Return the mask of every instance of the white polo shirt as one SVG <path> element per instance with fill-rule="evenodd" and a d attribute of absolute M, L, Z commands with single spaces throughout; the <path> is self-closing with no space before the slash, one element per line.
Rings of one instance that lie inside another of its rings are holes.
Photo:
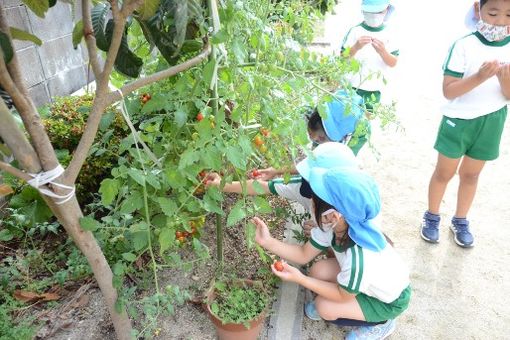
<path fill-rule="evenodd" d="M 458 78 L 466 78 L 477 73 L 483 63 L 489 61 L 497 60 L 503 63 L 510 63 L 510 37 L 498 42 L 489 42 L 477 31 L 465 36 L 454 42 L 450 49 L 443 66 L 444 75 L 452 76 Z M 445 116 L 452 118 L 468 119 L 472 119 L 497 111 L 510 103 L 503 95 L 501 89 L 497 76 L 493 76 L 472 90 L 463 95 L 447 101 L 441 107 L 441 113 Z"/>
<path fill-rule="evenodd" d="M 353 243 L 346 249 L 340 249 L 335 243 L 333 230 L 325 232 L 317 227 L 312 229 L 311 234 L 311 242 L 317 249 L 324 250 L 331 247 L 333 250 L 340 267 L 340 272 L 337 276 L 337 282 L 344 289 L 351 293 L 363 293 L 386 303 L 391 303 L 399 297 L 404 289 L 408 287 L 410 283 L 409 278 L 409 272 L 407 266 L 389 243 L 382 251 L 376 252 L 362 248 Z"/>
<path fill-rule="evenodd" d="M 390 75 L 392 68 L 387 65 L 371 45 L 367 44 L 352 57 L 360 63 L 360 67 L 359 72 L 346 74 L 347 79 L 353 87 L 368 91 L 381 91 L 385 86 L 385 82 Z M 351 28 L 344 37 L 341 48 L 342 52 L 346 49 L 352 47 L 361 36 L 369 36 L 382 41 L 385 45 L 386 50 L 395 56 L 399 56 L 399 50 L 396 42 L 394 29 L 390 26 L 383 25 L 379 28 L 374 28 L 362 23 Z"/>

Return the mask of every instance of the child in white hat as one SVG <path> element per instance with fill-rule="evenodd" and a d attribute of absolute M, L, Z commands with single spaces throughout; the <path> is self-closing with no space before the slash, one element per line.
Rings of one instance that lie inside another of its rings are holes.
<path fill-rule="evenodd" d="M 443 93 L 447 101 L 441 108 L 443 116 L 434 147 L 438 152 L 437 164 L 429 183 L 428 209 L 424 214 L 421 229 L 421 237 L 428 242 L 435 243 L 439 242 L 440 205 L 449 181 L 458 172 L 460 180 L 457 195 L 457 207 L 451 222 L 451 230 L 458 245 L 466 248 L 474 246 L 474 239 L 470 230 L 467 215 L 475 195 L 479 176 L 486 162 L 495 159 L 499 156 L 499 148 L 510 99 L 510 0 L 483 0 L 474 4 L 466 16 L 466 23 L 473 32 L 459 39 L 452 44 L 444 64 Z"/>
<path fill-rule="evenodd" d="M 342 54 L 354 59 L 359 62 L 360 66 L 359 72 L 347 74 L 347 79 L 359 95 L 362 96 L 369 111 L 373 110 L 373 104 L 380 102 L 381 96 L 381 91 L 384 89 L 386 81 L 389 77 L 389 70 L 397 65 L 399 53 L 399 49 L 395 38 L 396 34 L 393 28 L 387 24 L 394 9 L 389 0 L 362 0 L 361 8 L 364 20 L 359 24 L 349 29 L 343 40 L 341 47 Z"/>

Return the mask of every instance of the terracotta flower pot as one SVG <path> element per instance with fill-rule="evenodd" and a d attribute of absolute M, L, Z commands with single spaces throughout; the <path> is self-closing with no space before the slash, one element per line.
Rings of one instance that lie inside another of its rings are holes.
<path fill-rule="evenodd" d="M 204 306 L 211 320 L 216 328 L 217 335 L 219 340 L 256 340 L 263 326 L 268 311 L 267 307 L 257 316 L 252 320 L 248 322 L 248 328 L 242 323 L 223 323 L 212 311 L 210 307 L 211 303 L 213 302 L 216 295 L 213 287 L 208 291 L 206 302 Z M 239 280 L 239 284 L 245 283 L 251 286 L 255 283 L 250 280 Z"/>

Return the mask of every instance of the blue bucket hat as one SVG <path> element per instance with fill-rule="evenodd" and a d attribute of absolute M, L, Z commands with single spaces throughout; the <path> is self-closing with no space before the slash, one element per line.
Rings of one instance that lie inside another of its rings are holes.
<path fill-rule="evenodd" d="M 383 234 L 375 224 L 373 220 L 378 214 L 381 208 L 379 192 L 377 185 L 371 177 L 362 171 L 355 168 L 332 168 L 328 169 L 320 168 L 312 168 L 309 174 L 308 180 L 314 193 L 326 202 L 332 205 L 337 211 L 343 215 L 348 225 L 348 234 L 353 241 L 358 245 L 363 248 L 378 252 L 385 248 L 387 242 Z"/>
<path fill-rule="evenodd" d="M 311 155 L 301 161 L 296 165 L 296 169 L 303 178 L 308 181 L 311 169 L 318 167 L 319 168 L 353 168 L 358 169 L 359 167 L 358 162 L 354 154 L 350 148 L 344 144 L 336 142 L 327 142 L 319 145 L 314 149 Z"/>
<path fill-rule="evenodd" d="M 383 11 L 389 7 L 390 5 L 390 1 L 388 0 L 362 0 L 361 9 L 363 12 L 374 13 L 378 13 Z"/>
<path fill-rule="evenodd" d="M 326 108 L 325 112 L 326 116 L 322 118 L 322 124 L 326 134 L 330 140 L 337 142 L 343 139 L 348 134 L 354 132 L 356 125 L 363 113 L 362 107 L 363 101 L 362 97 L 355 93 L 348 94 L 345 90 L 341 89 L 336 92 L 332 101 L 326 103 Z"/>

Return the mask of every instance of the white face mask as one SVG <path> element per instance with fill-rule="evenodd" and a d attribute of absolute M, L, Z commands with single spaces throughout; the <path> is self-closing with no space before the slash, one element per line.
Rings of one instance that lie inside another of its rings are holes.
<path fill-rule="evenodd" d="M 371 27 L 380 27 L 384 22 L 385 17 L 386 15 L 386 11 L 384 11 L 379 13 L 375 13 L 363 12 L 364 20 L 365 24 Z"/>
<path fill-rule="evenodd" d="M 476 25 L 477 31 L 487 40 L 491 42 L 503 40 L 510 35 L 510 26 L 499 26 L 491 24 L 484 22 L 481 16 L 481 13 L 478 14 L 480 18 Z"/>
<path fill-rule="evenodd" d="M 321 226 L 322 230 L 326 232 L 334 229 L 338 223 L 338 219 L 336 222 L 326 223 L 321 223 Z M 333 209 L 330 209 L 325 212 L 321 214 L 321 216 L 325 216 L 331 213 L 337 211 Z M 342 216 L 341 214 L 337 212 L 340 216 L 340 217 Z"/>

